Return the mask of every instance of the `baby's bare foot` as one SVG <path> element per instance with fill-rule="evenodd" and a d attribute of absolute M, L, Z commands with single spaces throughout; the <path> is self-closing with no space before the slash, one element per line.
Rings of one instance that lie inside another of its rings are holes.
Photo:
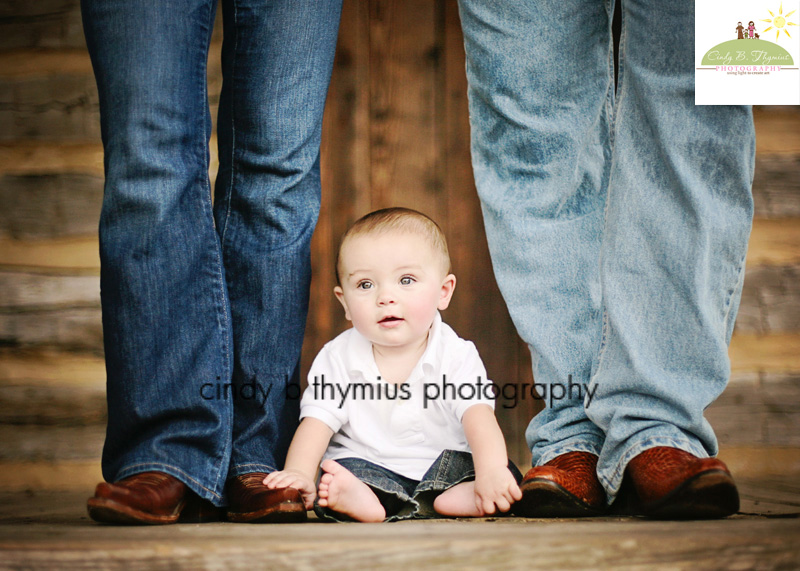
<path fill-rule="evenodd" d="M 434 503 L 434 510 L 441 515 L 455 517 L 480 517 L 484 515 L 478 508 L 476 504 L 474 480 L 469 482 L 463 482 L 450 488 L 435 498 Z"/>
<path fill-rule="evenodd" d="M 321 468 L 325 472 L 321 478 L 318 490 L 318 502 L 320 506 L 328 508 L 336 512 L 344 514 L 358 521 L 365 522 L 381 522 L 386 518 L 385 510 L 372 490 L 348 470 L 333 460 L 327 460 L 322 463 Z"/>

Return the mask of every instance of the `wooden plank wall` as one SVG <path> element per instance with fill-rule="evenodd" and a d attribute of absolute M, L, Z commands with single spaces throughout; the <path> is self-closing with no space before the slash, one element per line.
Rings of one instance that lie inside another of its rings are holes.
<path fill-rule="evenodd" d="M 0 440 L 0 489 L 62 488 L 89 489 L 98 478 L 105 414 L 96 230 L 102 192 L 102 160 L 96 90 L 81 30 L 78 0 L 9 0 L 0 5 Z M 517 337 L 494 281 L 471 171 L 463 45 L 455 0 L 345 0 L 337 55 L 324 123 L 322 165 L 323 205 L 314 239 L 311 308 L 303 354 L 304 370 L 321 346 L 348 325 L 333 295 L 335 250 L 340 234 L 359 216 L 378 207 L 400 205 L 423 210 L 440 222 L 449 239 L 458 288 L 445 318 L 463 337 L 475 340 L 492 379 L 502 383 L 531 381 L 529 354 Z M 757 109 L 758 163 L 755 187 L 757 211 L 742 307 L 732 349 L 734 381 L 708 415 L 720 433 L 725 457 L 741 473 L 800 468 L 798 429 L 800 393 L 800 222 L 800 113 L 797 108 Z M 497 409 L 514 460 L 523 466 L 530 460 L 522 434 L 538 403 L 529 400 L 514 409 Z M 216 29 L 209 62 L 210 105 L 216 105 L 220 86 L 219 55 L 221 35 Z"/>
<path fill-rule="evenodd" d="M 338 302 L 333 298 L 335 250 L 342 232 L 360 216 L 372 210 L 390 206 L 405 206 L 421 210 L 438 221 L 447 235 L 458 286 L 451 306 L 443 315 L 459 334 L 476 342 L 491 378 L 503 383 L 531 381 L 529 353 L 516 334 L 493 278 L 471 167 L 464 52 L 456 1 L 415 0 L 402 2 L 367 2 L 345 1 L 336 62 L 326 110 L 322 156 L 323 205 L 314 241 L 314 276 L 309 323 L 303 361 L 307 366 L 319 348 L 347 325 Z M 530 459 L 521 434 L 539 403 L 530 399 L 512 410 L 497 409 L 508 434 L 513 457 L 525 465 Z"/>

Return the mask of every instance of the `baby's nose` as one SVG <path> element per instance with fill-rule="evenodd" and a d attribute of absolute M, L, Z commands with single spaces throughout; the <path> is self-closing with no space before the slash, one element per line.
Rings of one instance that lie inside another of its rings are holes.
<path fill-rule="evenodd" d="M 396 299 L 393 289 L 383 287 L 380 291 L 377 300 L 379 305 L 384 305 L 388 304 L 395 303 Z"/>

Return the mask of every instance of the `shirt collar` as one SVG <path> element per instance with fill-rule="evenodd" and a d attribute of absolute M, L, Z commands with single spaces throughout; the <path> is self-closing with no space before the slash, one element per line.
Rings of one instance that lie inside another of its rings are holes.
<path fill-rule="evenodd" d="M 350 338 L 347 345 L 347 368 L 350 375 L 360 374 L 366 381 L 375 381 L 380 374 L 375 361 L 371 342 L 352 327 Z M 426 348 L 422 356 L 412 372 L 411 379 L 419 375 L 417 371 L 421 368 L 423 374 L 428 375 L 436 371 L 436 363 L 440 361 L 440 340 L 443 321 L 439 312 L 437 311 L 430 329 Z"/>

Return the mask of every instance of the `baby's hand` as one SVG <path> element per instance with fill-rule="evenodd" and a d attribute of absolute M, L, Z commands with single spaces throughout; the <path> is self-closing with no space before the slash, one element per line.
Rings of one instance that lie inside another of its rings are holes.
<path fill-rule="evenodd" d="M 284 470 L 269 473 L 262 482 L 270 489 L 289 488 L 294 488 L 300 491 L 302 497 L 307 510 L 312 509 L 316 495 L 316 487 L 314 481 L 304 474 L 293 470 Z"/>
<path fill-rule="evenodd" d="M 511 504 L 520 499 L 522 494 L 513 475 L 506 466 L 499 466 L 488 471 L 481 471 L 476 474 L 475 486 L 476 504 L 479 511 L 488 515 L 493 514 L 497 511 L 504 512 L 509 511 Z"/>

